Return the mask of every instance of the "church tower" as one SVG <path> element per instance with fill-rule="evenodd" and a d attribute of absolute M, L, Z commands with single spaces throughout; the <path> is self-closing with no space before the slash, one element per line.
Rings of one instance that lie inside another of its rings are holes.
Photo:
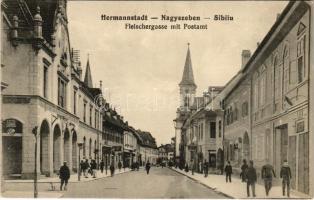
<path fill-rule="evenodd" d="M 92 79 L 90 66 L 89 59 L 89 55 L 88 58 L 87 62 L 85 75 L 84 82 L 86 85 L 87 86 L 90 88 L 93 88 L 93 84 Z"/>
<path fill-rule="evenodd" d="M 184 123 L 188 116 L 192 106 L 193 106 L 197 87 L 194 81 L 194 78 L 192 66 L 191 55 L 189 46 L 189 42 L 188 44 L 188 48 L 184 67 L 183 72 L 182 80 L 179 84 L 180 92 L 180 106 L 177 110 L 177 115 L 176 119 L 172 120 L 174 121 L 175 131 L 175 156 L 176 162 L 178 162 L 182 164 L 184 161 L 184 148 L 183 150 L 182 145 L 183 143 L 182 138 L 184 138 L 182 135 L 182 128 Z"/>
<path fill-rule="evenodd" d="M 193 105 L 196 92 L 197 85 L 195 84 L 194 79 L 193 71 L 192 66 L 191 56 L 189 44 L 188 42 L 188 48 L 185 62 L 182 79 L 180 83 L 179 82 L 180 94 L 180 110 L 182 111 L 186 111 L 190 110 L 191 106 Z"/>

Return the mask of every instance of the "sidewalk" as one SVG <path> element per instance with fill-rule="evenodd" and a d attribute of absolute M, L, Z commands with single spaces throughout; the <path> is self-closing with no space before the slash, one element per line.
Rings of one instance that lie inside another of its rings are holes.
<path fill-rule="evenodd" d="M 2 196 L 0 197 L 9 198 L 34 198 L 34 194 L 33 191 L 6 191 L 0 195 Z M 43 192 L 39 191 L 38 194 L 38 198 L 59 198 L 63 196 L 63 193 L 53 192 Z"/>
<path fill-rule="evenodd" d="M 172 170 L 176 171 L 212 189 L 216 191 L 224 194 L 232 198 L 240 199 L 247 198 L 246 183 L 243 183 L 239 178 L 233 177 L 232 178 L 232 183 L 226 183 L 225 180 L 225 176 L 223 175 L 217 175 L 209 174 L 207 178 L 205 178 L 203 174 L 196 173 L 195 172 L 193 176 L 190 170 L 187 174 L 184 170 L 183 170 L 172 168 Z M 260 184 L 256 184 L 255 186 L 256 198 L 263 198 L 261 199 L 270 198 L 282 198 L 286 199 L 287 197 L 286 196 L 282 196 L 282 190 L 280 186 L 273 186 L 268 197 L 266 195 L 264 186 Z M 290 191 L 290 198 L 305 199 L 310 199 L 310 197 L 303 194 L 300 194 L 295 191 Z M 252 193 L 251 196 L 252 198 Z"/>
<path fill-rule="evenodd" d="M 33 194 L 34 182 L 33 180 L 5 180 L 5 191 L 2 193 L 0 193 L 0 197 L 15 198 L 33 198 Z M 47 177 L 39 179 L 37 184 L 38 190 L 38 197 L 47 198 L 59 198 L 63 196 L 63 192 L 59 191 L 60 181 L 59 177 Z M 81 181 L 78 181 L 78 174 L 72 174 L 70 178 L 69 183 L 76 183 L 93 181 L 107 177 L 110 177 L 110 171 L 108 170 L 106 175 L 105 170 L 102 174 L 100 171 L 97 171 L 97 175 L 95 179 L 89 174 L 88 178 L 85 178 L 82 174 Z M 126 167 L 125 171 L 124 169 L 119 170 L 115 170 L 115 175 L 116 175 L 132 171 Z"/>
<path fill-rule="evenodd" d="M 107 175 L 105 169 L 102 174 L 100 170 L 98 170 L 96 176 L 96 178 L 94 178 L 89 174 L 88 173 L 88 178 L 84 178 L 83 173 L 82 174 L 80 178 L 80 181 L 78 181 L 78 174 L 71 174 L 69 181 L 69 183 L 82 182 L 92 181 L 110 176 L 110 170 L 107 171 Z M 59 184 L 60 180 L 58 176 L 54 176 L 56 177 L 47 177 L 39 179 L 38 178 L 38 183 L 48 183 L 52 182 L 53 183 L 58 182 Z M 33 183 L 34 181 L 29 179 L 27 180 L 18 179 L 16 180 L 5 180 L 5 183 Z M 115 174 L 119 174 L 131 171 L 128 167 L 124 171 L 123 167 L 120 172 L 118 168 L 118 170 L 115 170 Z"/>

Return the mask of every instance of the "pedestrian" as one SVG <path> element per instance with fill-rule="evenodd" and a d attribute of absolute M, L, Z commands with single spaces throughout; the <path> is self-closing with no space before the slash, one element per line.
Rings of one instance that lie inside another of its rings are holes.
<path fill-rule="evenodd" d="M 118 163 L 119 172 L 121 172 L 122 164 L 120 160 Z"/>
<path fill-rule="evenodd" d="M 284 197 L 285 195 L 285 189 L 287 186 L 287 196 L 290 197 L 290 179 L 292 178 L 291 174 L 291 170 L 288 164 L 287 160 L 284 160 L 283 166 L 281 167 L 280 174 L 280 178 L 282 178 L 282 192 Z"/>
<path fill-rule="evenodd" d="M 64 184 L 64 190 L 67 190 L 67 187 L 68 181 L 70 177 L 70 171 L 67 165 L 66 161 L 64 161 L 63 166 L 60 167 L 59 174 L 59 178 L 61 179 L 60 190 L 61 192 Z"/>
<path fill-rule="evenodd" d="M 146 168 L 145 166 L 147 174 L 149 174 L 149 172 L 151 165 L 149 161 L 146 163 Z"/>
<path fill-rule="evenodd" d="M 188 172 L 189 171 L 189 167 L 187 163 L 185 165 L 185 172 Z"/>
<path fill-rule="evenodd" d="M 114 175 L 115 168 L 113 162 L 112 162 L 110 166 L 110 170 L 111 176 L 112 178 Z"/>
<path fill-rule="evenodd" d="M 268 160 L 267 163 L 263 166 L 261 171 L 262 179 L 264 180 L 264 184 L 266 193 L 266 196 L 268 196 L 272 186 L 272 180 L 273 176 L 276 177 L 272 164 L 271 166 Z"/>
<path fill-rule="evenodd" d="M 230 161 L 228 161 L 228 163 L 225 168 L 226 178 L 226 182 L 228 182 L 228 179 L 230 183 L 231 181 L 232 167 L 230 163 Z"/>
<path fill-rule="evenodd" d="M 96 172 L 97 166 L 96 161 L 93 159 L 91 162 L 91 168 L 92 174 L 90 174 L 94 177 L 92 178 L 96 178 L 96 174 L 97 170 Z"/>
<path fill-rule="evenodd" d="M 207 177 L 208 176 L 209 164 L 206 160 L 205 158 L 203 166 L 204 176 L 205 177 Z"/>
<path fill-rule="evenodd" d="M 84 174 L 85 178 L 88 178 L 88 173 L 90 165 L 89 164 L 88 159 L 86 159 L 84 165 Z"/>
<path fill-rule="evenodd" d="M 191 169 L 192 175 L 194 175 L 194 171 L 195 165 L 193 160 L 192 160 L 190 165 Z"/>
<path fill-rule="evenodd" d="M 246 159 L 243 159 L 243 163 L 241 167 L 241 170 L 240 177 L 242 180 L 242 182 L 245 182 L 246 178 L 246 176 L 245 172 L 248 167 Z"/>
<path fill-rule="evenodd" d="M 257 177 L 256 170 L 253 166 L 253 164 L 254 164 L 252 160 L 251 161 L 250 159 L 249 166 L 246 170 L 245 174 L 246 174 L 247 190 L 247 197 L 250 197 L 250 185 L 252 189 L 253 197 L 256 197 L 255 190 L 255 184 L 257 180 Z"/>
<path fill-rule="evenodd" d="M 100 163 L 100 167 L 101 173 L 103 173 L 104 167 L 104 163 L 103 158 Z"/>
<path fill-rule="evenodd" d="M 79 172 L 81 177 L 83 171 L 83 175 L 84 173 L 85 168 L 84 170 L 85 166 L 83 159 L 82 161 L 81 159 L 80 164 L 80 169 Z"/>
<path fill-rule="evenodd" d="M 198 169 L 199 173 L 203 173 L 203 168 L 202 170 L 203 163 L 200 161 L 198 165 Z"/>

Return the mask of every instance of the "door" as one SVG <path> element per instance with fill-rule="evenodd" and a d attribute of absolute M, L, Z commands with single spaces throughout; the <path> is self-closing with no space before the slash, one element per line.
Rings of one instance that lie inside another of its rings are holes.
<path fill-rule="evenodd" d="M 3 173 L 5 176 L 9 176 L 13 174 L 21 174 L 22 170 L 22 137 L 9 136 L 5 136 L 4 138 L 3 136 Z"/>
<path fill-rule="evenodd" d="M 282 166 L 284 160 L 287 160 L 288 152 L 288 128 L 286 123 L 285 125 L 275 128 L 274 143 L 274 160 L 275 170 L 277 174 L 279 174 L 281 166 Z"/>

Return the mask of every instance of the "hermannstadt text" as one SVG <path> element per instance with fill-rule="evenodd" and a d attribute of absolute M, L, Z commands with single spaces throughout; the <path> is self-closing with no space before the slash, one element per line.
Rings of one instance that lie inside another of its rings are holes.
<path fill-rule="evenodd" d="M 181 30 L 179 29 L 186 30 L 201 30 L 208 29 L 208 24 L 211 20 L 216 21 L 233 21 L 234 17 L 230 15 L 226 14 L 214 14 L 213 17 L 205 17 L 188 15 L 182 16 L 176 16 L 160 15 L 160 17 L 144 15 L 119 16 L 109 16 L 102 13 L 101 18 L 102 21 L 129 21 L 124 24 L 124 28 L 130 30 Z M 161 24 L 155 23 L 147 24 L 143 22 L 149 21 L 149 20 L 156 22 L 160 20 L 161 23 L 169 22 L 173 24 Z M 142 23 L 137 23 L 136 22 L 142 21 Z M 201 21 L 204 20 L 204 23 Z M 132 23 L 133 20 L 135 23 Z"/>

